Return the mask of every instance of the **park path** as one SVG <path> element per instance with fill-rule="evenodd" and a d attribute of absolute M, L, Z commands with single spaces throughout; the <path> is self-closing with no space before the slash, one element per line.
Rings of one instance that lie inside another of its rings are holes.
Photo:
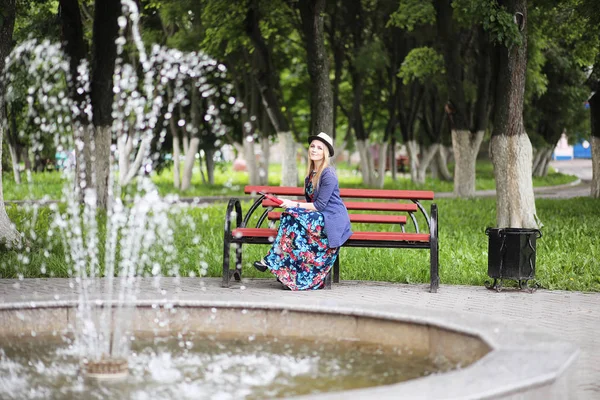
<path fill-rule="evenodd" d="M 592 177 L 592 159 L 574 159 L 570 160 L 551 161 L 550 165 L 559 172 L 568 175 L 576 176 L 579 179 L 573 183 L 561 185 L 544 187 L 534 187 L 535 198 L 563 199 L 579 197 L 585 197 L 590 196 L 591 189 L 590 184 Z M 474 197 L 494 197 L 496 194 L 496 190 L 477 190 Z M 454 197 L 453 193 L 446 192 L 436 193 L 436 198 L 447 198 Z"/>

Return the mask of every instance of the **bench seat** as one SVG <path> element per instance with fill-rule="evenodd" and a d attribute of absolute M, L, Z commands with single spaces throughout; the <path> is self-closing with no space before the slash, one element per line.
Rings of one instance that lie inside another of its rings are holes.
<path fill-rule="evenodd" d="M 420 201 L 435 199 L 432 191 L 398 190 L 356 189 L 341 188 L 340 195 L 349 212 L 353 233 L 342 247 L 430 249 L 430 292 L 436 292 L 439 286 L 438 245 L 438 214 L 436 204 L 432 203 L 429 215 Z M 274 241 L 278 231 L 275 224 L 280 220 L 282 212 L 273 210 L 278 206 L 258 193 L 263 192 L 278 196 L 294 197 L 304 202 L 304 189 L 300 187 L 246 186 L 243 190 L 254 202 L 243 216 L 240 199 L 235 198 L 230 200 L 226 212 L 223 261 L 223 287 L 229 287 L 230 277 L 241 280 L 242 268 L 242 244 L 269 244 Z M 333 267 L 325 282 L 325 288 L 330 289 L 332 278 L 334 283 L 339 282 L 340 251 Z M 231 244 L 235 244 L 236 259 L 235 270 L 229 269 Z M 417 218 L 418 213 L 425 219 L 427 232 L 422 231 Z M 359 230 L 360 224 L 371 224 L 367 230 Z M 412 224 L 411 232 L 405 231 L 410 217 Z M 377 231 L 377 225 L 387 224 L 387 228 Z M 268 226 L 261 226 L 266 222 Z"/>

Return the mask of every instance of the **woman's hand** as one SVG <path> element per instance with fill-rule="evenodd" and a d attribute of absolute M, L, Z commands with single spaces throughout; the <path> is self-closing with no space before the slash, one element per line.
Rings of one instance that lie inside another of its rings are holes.
<path fill-rule="evenodd" d="M 282 198 L 283 202 L 280 206 L 281 208 L 285 209 L 293 207 L 296 207 L 297 203 L 297 202 L 287 199 L 283 199 Z"/>

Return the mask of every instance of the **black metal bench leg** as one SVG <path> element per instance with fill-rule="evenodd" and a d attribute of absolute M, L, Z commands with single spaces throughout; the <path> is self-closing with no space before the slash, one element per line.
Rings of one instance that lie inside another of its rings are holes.
<path fill-rule="evenodd" d="M 334 263 L 333 270 L 334 270 L 333 281 L 335 283 L 339 283 L 339 263 L 340 255 L 338 250 L 338 254 Z"/>
<path fill-rule="evenodd" d="M 432 293 L 436 293 L 439 287 L 439 256 L 437 240 L 436 239 L 435 245 L 432 241 L 431 246 L 432 246 L 430 256 L 430 277 L 431 281 L 430 292 Z"/>
<path fill-rule="evenodd" d="M 233 275 L 236 281 L 241 281 L 242 273 L 242 244 L 240 244 L 242 243 L 236 244 L 236 266 L 235 271 Z"/>
<path fill-rule="evenodd" d="M 436 293 L 439 287 L 439 255 L 438 232 L 438 218 L 437 205 L 432 203 L 431 207 L 430 230 L 430 281 L 431 279 L 430 292 L 432 293 Z"/>
<path fill-rule="evenodd" d="M 223 263 L 223 274 L 222 287 L 227 288 L 229 287 L 230 275 L 229 269 L 230 261 L 230 247 L 231 243 L 226 236 L 224 239 Z"/>
<path fill-rule="evenodd" d="M 325 282 L 324 289 L 329 290 L 333 289 L 332 288 L 332 269 L 330 269 L 325 279 Z"/>

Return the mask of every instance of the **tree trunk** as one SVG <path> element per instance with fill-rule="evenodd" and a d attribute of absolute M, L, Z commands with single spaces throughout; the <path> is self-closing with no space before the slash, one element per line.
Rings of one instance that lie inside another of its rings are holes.
<path fill-rule="evenodd" d="M 431 164 L 435 157 L 439 152 L 440 143 L 434 143 L 434 144 L 426 148 L 426 150 L 422 153 L 422 157 L 417 168 L 416 176 L 416 180 L 415 182 L 420 184 L 424 184 L 426 179 L 426 173 Z"/>
<path fill-rule="evenodd" d="M 263 136 L 260 143 L 261 147 L 261 159 L 259 165 L 259 177 L 260 175 L 259 184 L 262 185 L 268 185 L 269 172 L 270 152 L 270 141 L 267 136 Z"/>
<path fill-rule="evenodd" d="M 389 141 L 384 141 L 386 142 L 381 143 L 378 150 L 378 164 L 376 168 L 378 172 L 377 178 L 375 180 L 375 188 L 383 189 L 385 181 L 385 176 L 388 151 L 389 145 Z M 394 160 L 390 160 L 390 168 L 393 170 L 395 166 Z"/>
<path fill-rule="evenodd" d="M 61 32 L 64 52 L 69 58 L 69 79 L 67 80 L 70 96 L 76 108 L 73 120 L 73 140 L 77 143 L 83 143 L 83 148 L 75 144 L 75 167 L 77 172 L 73 183 L 75 192 L 80 194 L 80 199 L 82 202 L 81 189 L 89 189 L 94 187 L 92 172 L 92 159 L 91 141 L 92 129 L 85 109 L 88 104 L 87 92 L 83 87 L 83 83 L 79 81 L 79 68 L 82 62 L 87 57 L 88 49 L 84 36 L 80 9 L 78 0 L 60 0 L 60 9 L 59 14 L 61 22 Z"/>
<path fill-rule="evenodd" d="M 471 35 L 477 39 L 472 42 L 478 45 L 477 74 L 476 78 L 477 94 L 473 108 L 468 105 L 464 88 L 465 72 L 461 52 L 468 50 L 461 48 L 461 37 L 458 27 L 453 18 L 454 10 L 449 0 L 434 0 L 438 31 L 443 43 L 444 55 L 449 99 L 445 108 L 451 128 L 455 162 L 454 181 L 454 194 L 459 197 L 471 197 L 475 195 L 475 171 L 476 159 L 487 124 L 490 99 L 489 86 L 491 73 L 490 56 L 487 50 L 490 47 L 482 28 L 473 28 Z M 471 43 L 465 46 L 473 46 Z"/>
<path fill-rule="evenodd" d="M 251 79 L 247 81 L 246 98 L 245 103 L 250 105 L 250 109 L 244 108 L 242 111 L 242 128 L 244 133 L 242 140 L 242 151 L 246 164 L 248 176 L 248 183 L 251 185 L 260 185 L 260 170 L 256 152 L 257 142 L 256 143 L 257 133 L 257 116 L 260 110 L 259 95 L 256 85 Z M 241 94 L 240 85 L 236 85 L 237 91 Z"/>
<path fill-rule="evenodd" d="M 591 197 L 596 198 L 600 198 L 600 137 L 593 136 L 591 137 L 592 155 L 592 167 L 593 173 L 591 185 Z"/>
<path fill-rule="evenodd" d="M 419 166 L 420 161 L 419 160 L 419 144 L 413 139 L 406 142 L 406 146 L 409 159 L 409 164 L 411 180 L 413 182 L 417 182 L 418 180 L 417 174 Z"/>
<path fill-rule="evenodd" d="M 311 84 L 311 132 L 316 135 L 320 132 L 325 132 L 333 136 L 333 96 L 331 84 L 329 77 L 329 65 L 328 54 L 325 45 L 323 20 L 326 0 L 305 0 L 296 3 L 300 10 L 304 40 L 307 54 L 307 63 Z"/>
<path fill-rule="evenodd" d="M 8 142 L 8 146 L 11 158 L 11 162 L 14 178 L 16 184 L 19 185 L 22 183 L 21 178 L 18 161 L 18 156 L 16 147 L 12 144 Z"/>
<path fill-rule="evenodd" d="M 15 20 L 15 0 L 5 0 L 2 12 L 2 20 L 0 23 L 0 160 L 2 159 L 2 140 L 7 127 L 7 119 L 5 113 L 6 108 L 4 104 L 5 98 L 5 81 L 4 74 L 5 61 L 11 50 L 13 33 Z M 0 162 L 0 243 L 4 244 L 8 247 L 18 246 L 20 239 L 20 235 L 11 222 L 6 212 L 4 204 L 2 185 L 2 163 Z"/>
<path fill-rule="evenodd" d="M 21 182 L 21 176 L 19 167 L 18 144 L 18 136 L 17 129 L 16 116 L 13 108 L 10 117 L 10 128 L 7 128 L 8 138 L 7 142 L 11 158 L 11 162 L 12 166 L 15 183 L 20 186 Z M 4 107 L 5 111 L 5 116 L 8 120 L 8 108 L 5 103 Z M 6 126 L 8 127 L 8 122 Z"/>
<path fill-rule="evenodd" d="M 534 177 L 543 177 L 547 176 L 549 165 L 550 160 L 551 160 L 554 149 L 552 146 L 546 146 L 540 149 L 539 149 L 535 157 L 534 156 L 532 171 Z"/>
<path fill-rule="evenodd" d="M 195 162 L 195 157 L 198 152 L 200 141 L 199 137 L 193 137 L 190 141 L 187 153 L 185 155 L 183 170 L 183 174 L 181 182 L 181 190 L 183 191 L 188 190 L 191 186 L 191 182 L 193 173 L 193 169 Z"/>
<path fill-rule="evenodd" d="M 439 173 L 441 178 L 446 181 L 452 181 L 453 179 L 452 175 L 448 169 L 449 156 L 451 153 L 450 148 L 444 145 L 441 145 L 438 153 L 436 159 L 437 164 Z"/>
<path fill-rule="evenodd" d="M 214 156 L 214 150 L 212 149 L 209 149 L 205 150 L 205 159 L 207 174 L 207 183 L 213 185 L 214 183 L 214 171 L 215 167 Z"/>
<path fill-rule="evenodd" d="M 370 152 L 370 145 L 368 140 L 356 140 L 356 148 L 359 154 L 359 161 L 360 169 L 363 179 L 363 183 L 368 187 L 372 187 L 374 182 L 374 174 L 371 168 L 372 161 L 371 163 L 370 159 L 372 158 Z"/>
<path fill-rule="evenodd" d="M 597 91 L 600 87 L 600 84 L 597 84 L 595 94 L 589 99 L 591 124 L 591 136 L 590 140 L 592 152 L 592 172 L 591 193 L 591 197 L 596 198 L 600 198 L 600 92 Z M 596 71 L 600 66 L 598 63 L 595 67 Z"/>
<path fill-rule="evenodd" d="M 118 142 L 119 162 L 119 182 L 120 186 L 125 186 L 132 182 L 137 175 L 142 165 L 143 161 L 148 155 L 152 139 L 151 135 L 146 135 L 141 141 L 134 161 L 133 163 L 129 162 L 133 151 L 133 139 L 132 135 L 127 135 L 125 134 L 120 137 Z"/>
<path fill-rule="evenodd" d="M 93 30 L 93 63 L 91 85 L 91 100 L 93 112 L 94 136 L 94 170 L 95 174 L 98 206 L 106 210 L 108 203 L 108 187 L 110 171 L 110 148 L 112 140 L 112 126 L 113 80 L 116 57 L 116 41 L 118 34 L 117 18 L 121 15 L 121 0 L 96 0 Z"/>
<path fill-rule="evenodd" d="M 532 180 L 532 146 L 523 124 L 523 107 L 527 60 L 527 37 L 526 33 L 527 13 L 526 0 L 508 0 L 506 5 L 507 11 L 515 14 L 515 22 L 520 25 L 522 44 L 500 49 L 498 79 L 496 93 L 496 115 L 494 121 L 494 128 L 490 146 L 490 152 L 493 164 L 496 182 L 497 202 L 497 227 L 502 228 L 508 227 L 517 228 L 538 228 Z"/>
<path fill-rule="evenodd" d="M 475 196 L 475 172 L 477 155 L 484 135 L 483 131 L 472 133 L 468 130 L 458 130 L 452 129 L 452 139 L 453 151 L 455 159 L 454 182 L 454 194 L 458 197 L 464 197 L 466 198 Z"/>
<path fill-rule="evenodd" d="M 268 47 L 260 30 L 259 23 L 259 0 L 253 0 L 249 6 L 245 22 L 246 32 L 254 44 L 257 55 L 257 68 L 254 72 L 254 76 L 259 89 L 264 107 L 275 130 L 283 151 L 281 186 L 298 186 L 298 172 L 296 162 L 296 147 L 289 123 L 282 109 L 283 102 L 278 74 L 273 65 L 272 50 Z"/>
<path fill-rule="evenodd" d="M 181 181 L 180 162 L 180 158 L 181 152 L 179 136 L 176 133 L 173 137 L 173 176 L 174 188 L 179 189 L 181 188 Z M 171 121 L 170 124 L 175 125 Z"/>
<path fill-rule="evenodd" d="M 244 158 L 246 162 L 246 166 L 248 175 L 248 183 L 251 185 L 259 185 L 259 171 L 257 162 L 257 158 L 255 152 L 255 147 L 256 145 L 254 140 L 247 140 L 243 140 L 243 146 L 242 151 Z"/>
<path fill-rule="evenodd" d="M 396 152 L 396 140 L 394 136 L 392 136 L 390 145 L 388 151 L 388 156 L 390 161 L 390 165 L 392 165 L 391 171 L 392 181 L 397 182 L 397 173 Z"/>

